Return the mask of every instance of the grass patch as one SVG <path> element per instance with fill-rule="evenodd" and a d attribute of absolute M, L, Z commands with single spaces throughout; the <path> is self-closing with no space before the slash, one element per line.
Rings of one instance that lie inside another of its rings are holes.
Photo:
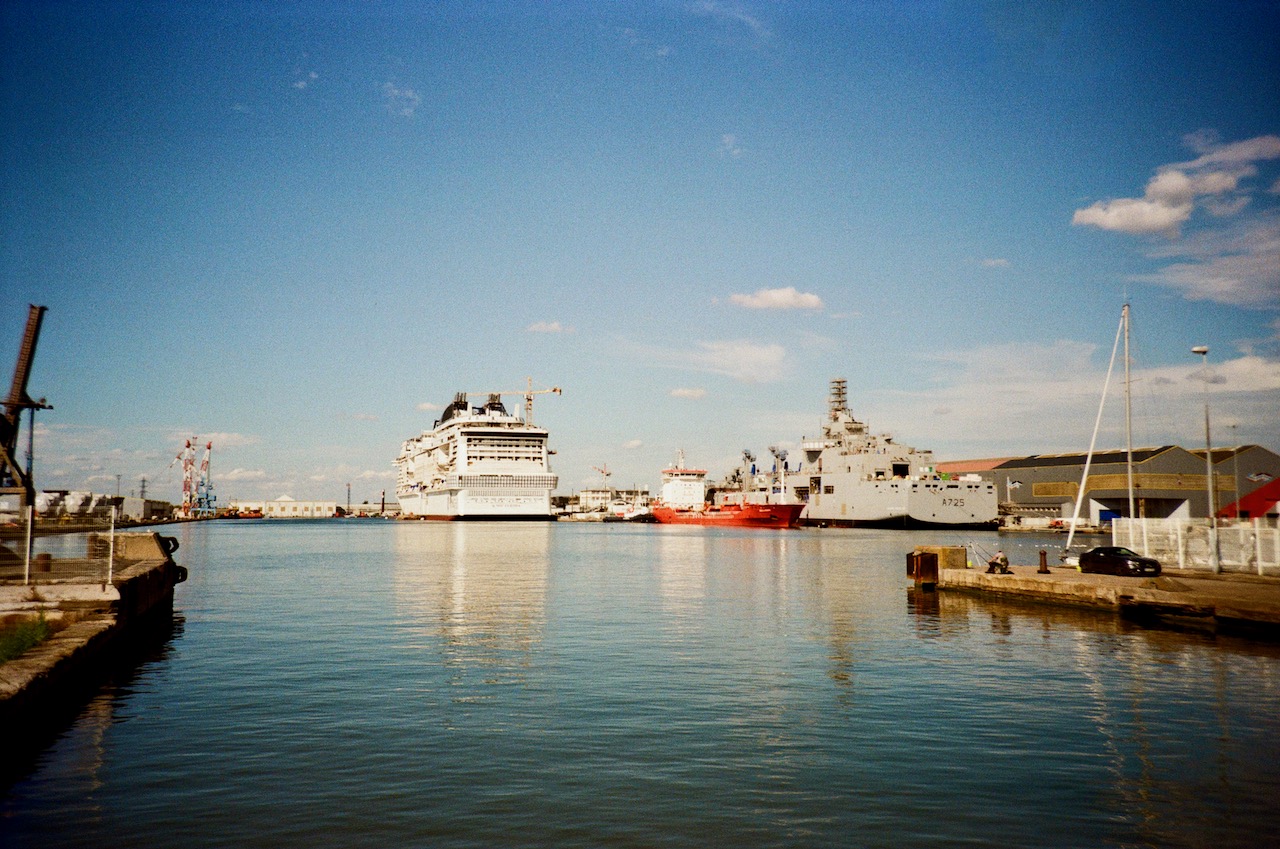
<path fill-rule="evenodd" d="M 42 611 L 37 619 L 28 619 L 12 624 L 6 624 L 0 631 L 0 663 L 4 663 L 17 657 L 29 649 L 41 643 L 51 635 L 52 630 Z"/>

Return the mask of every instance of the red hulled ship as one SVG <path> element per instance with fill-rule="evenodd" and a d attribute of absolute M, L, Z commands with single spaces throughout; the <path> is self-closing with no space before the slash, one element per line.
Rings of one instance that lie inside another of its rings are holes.
<path fill-rule="evenodd" d="M 798 526 L 801 514 L 805 507 L 804 503 L 770 503 L 769 491 L 750 493 L 744 492 L 732 493 L 732 499 L 715 504 L 706 502 L 706 470 L 685 468 L 683 452 L 679 452 L 676 463 L 662 471 L 663 481 L 661 499 L 651 507 L 653 518 L 657 523 L 734 527 L 788 528 Z M 765 499 L 758 503 L 752 497 Z"/>
<path fill-rule="evenodd" d="M 728 504 L 721 506 L 704 505 L 704 509 L 675 508 L 656 505 L 651 511 L 656 522 L 666 524 L 692 524 L 696 525 L 786 528 L 798 526 L 800 516 L 805 504 Z"/>

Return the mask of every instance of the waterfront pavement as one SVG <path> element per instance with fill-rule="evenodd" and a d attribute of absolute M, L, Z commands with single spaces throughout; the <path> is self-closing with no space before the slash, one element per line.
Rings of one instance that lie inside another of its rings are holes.
<path fill-rule="evenodd" d="M 1081 573 L 1073 567 L 1055 566 L 1042 573 L 1039 566 L 1013 565 L 1009 574 L 988 573 L 981 569 L 945 568 L 939 570 L 937 589 L 1012 596 L 1035 601 L 1079 605 L 1113 610 L 1133 618 L 1149 617 L 1209 628 L 1252 632 L 1271 637 L 1280 637 L 1280 578 L 1236 573 L 1217 574 L 1190 570 L 1167 570 L 1159 577 L 1143 578 Z"/>

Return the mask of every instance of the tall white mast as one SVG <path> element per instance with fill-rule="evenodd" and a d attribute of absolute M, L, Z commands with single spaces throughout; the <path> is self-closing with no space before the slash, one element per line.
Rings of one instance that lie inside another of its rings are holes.
<path fill-rule="evenodd" d="M 1121 337 L 1127 326 L 1127 305 L 1125 305 L 1115 339 L 1101 399 L 1089 448 L 1082 474 L 1067 540 L 1062 556 L 1065 558 L 1072 542 L 1078 521 L 1085 493 L 1089 472 L 1099 430 L 1106 398 Z"/>

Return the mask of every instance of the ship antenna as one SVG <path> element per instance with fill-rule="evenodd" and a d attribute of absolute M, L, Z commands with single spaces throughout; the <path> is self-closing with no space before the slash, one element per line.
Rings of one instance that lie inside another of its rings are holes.
<path fill-rule="evenodd" d="M 831 380 L 830 386 L 829 413 L 830 417 L 833 421 L 838 419 L 840 413 L 847 413 L 847 380 L 843 378 L 836 378 Z"/>

